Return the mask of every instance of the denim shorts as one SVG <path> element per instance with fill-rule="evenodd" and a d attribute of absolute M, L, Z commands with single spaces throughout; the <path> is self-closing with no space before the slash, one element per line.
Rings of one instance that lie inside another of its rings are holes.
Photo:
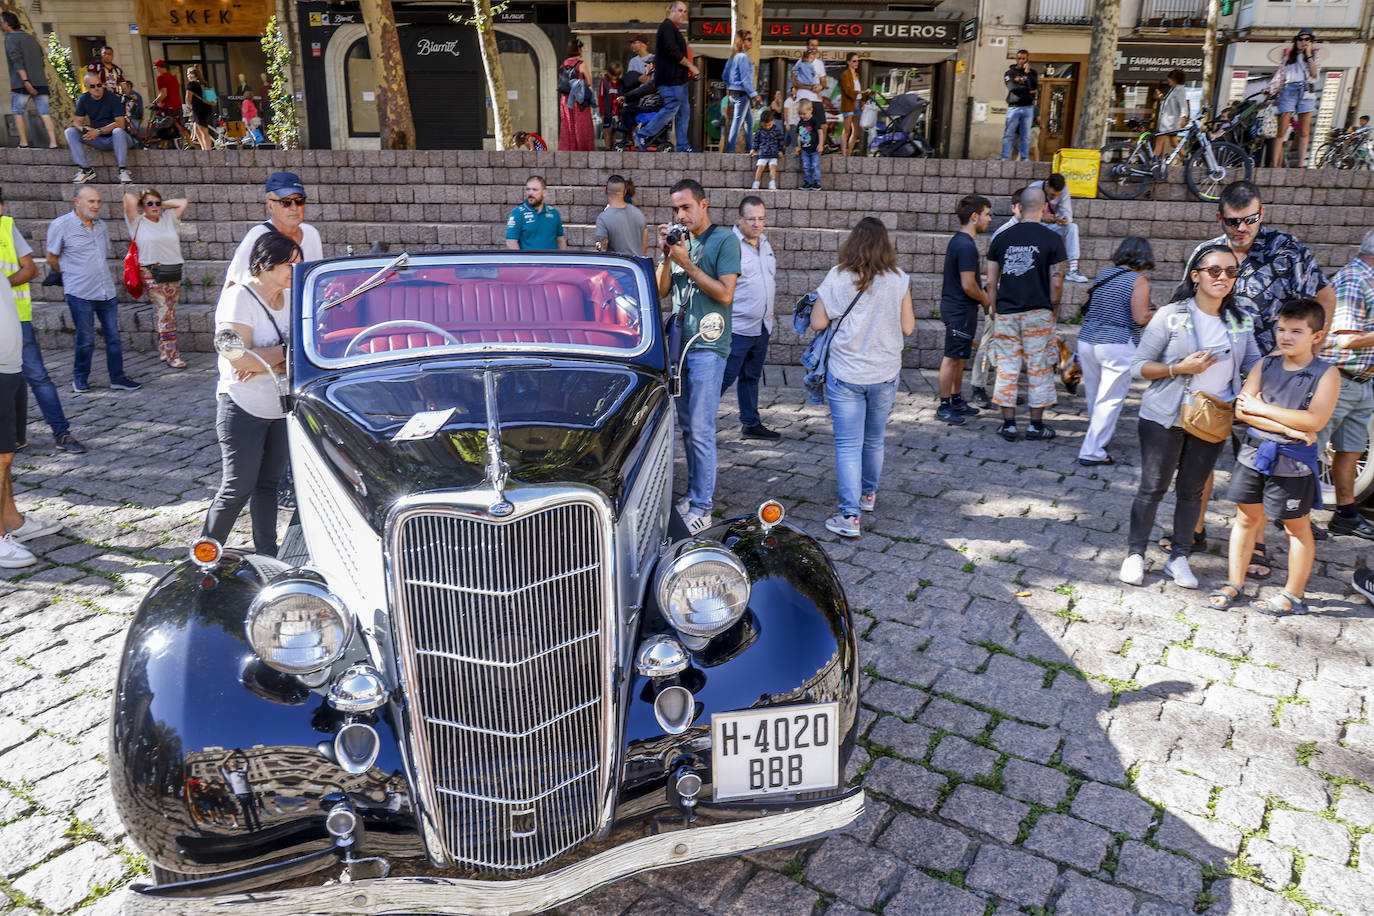
<path fill-rule="evenodd" d="M 22 115 L 31 96 L 25 91 L 12 91 L 11 114 L 16 115 Z M 32 97 L 35 101 L 37 113 L 41 116 L 50 115 L 49 102 L 49 95 L 46 91 L 42 91 Z M 36 87 L 46 90 L 46 87 Z"/>
<path fill-rule="evenodd" d="M 1300 114 L 1313 112 L 1316 107 L 1316 97 L 1307 98 L 1305 83 L 1285 83 L 1278 97 L 1278 113 L 1295 113 Z"/>

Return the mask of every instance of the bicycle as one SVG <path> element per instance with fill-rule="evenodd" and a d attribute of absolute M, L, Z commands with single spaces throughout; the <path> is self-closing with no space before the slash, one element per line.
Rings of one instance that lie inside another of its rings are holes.
<path fill-rule="evenodd" d="M 1315 157 L 1316 167 L 1351 170 L 1370 169 L 1374 164 L 1371 160 L 1371 140 L 1369 128 L 1357 128 L 1347 132 L 1332 131 L 1332 138 L 1318 149 Z"/>
<path fill-rule="evenodd" d="M 1169 169 L 1179 158 L 1184 158 L 1184 177 L 1189 190 L 1198 200 L 1216 202 L 1226 185 L 1242 177 L 1248 181 L 1252 176 L 1254 165 L 1250 156 L 1234 143 L 1212 140 L 1207 130 L 1216 124 L 1207 121 L 1205 107 L 1182 129 L 1157 133 L 1144 129 L 1135 141 L 1120 141 L 1103 146 L 1098 186 L 1105 196 L 1114 199 L 1135 199 L 1158 182 L 1167 181 Z M 1151 148 L 1154 139 L 1163 136 L 1180 136 L 1181 140 L 1167 157 L 1156 156 Z M 1140 128 L 1140 122 L 1127 121 L 1128 127 Z"/>

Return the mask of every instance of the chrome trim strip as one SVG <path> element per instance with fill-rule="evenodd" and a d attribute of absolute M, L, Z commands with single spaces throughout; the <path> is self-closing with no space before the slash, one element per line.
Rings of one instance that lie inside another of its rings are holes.
<path fill-rule="evenodd" d="M 535 726 L 520 732 L 512 732 L 495 729 L 487 729 L 451 720 L 431 716 L 426 717 L 425 721 L 434 724 L 492 735 L 504 737 L 528 737 L 601 702 L 601 698 L 595 698 L 577 706 L 569 709 L 552 718 L 543 721 Z"/>
<path fill-rule="evenodd" d="M 573 775 L 563 782 L 537 795 L 524 798 L 504 799 L 498 799 L 487 796 L 464 792 L 444 787 L 438 787 L 438 791 L 443 794 L 457 797 L 477 800 L 498 802 L 504 804 L 529 804 L 548 797 L 596 772 L 601 767 L 597 766 Z"/>
<path fill-rule="evenodd" d="M 577 637 L 552 646 L 548 649 L 513 662 L 504 662 L 474 658 L 440 650 L 428 649 L 416 650 L 417 654 L 430 656 L 468 663 L 480 664 L 486 667 L 505 668 L 516 667 L 525 663 L 543 658 L 560 650 L 592 638 L 591 633 L 583 636 Z M 419 580 L 411 580 L 413 584 Z"/>
<path fill-rule="evenodd" d="M 809 840 L 844 828 L 863 815 L 865 796 L 861 789 L 851 795 L 816 807 L 742 821 L 682 830 L 631 841 L 546 875 L 512 881 L 484 881 L 430 877 L 387 878 L 269 892 L 254 892 L 194 898 L 166 898 L 140 893 L 138 885 L 128 894 L 125 912 L 139 916 L 197 916 L 230 913 L 252 916 L 326 916 L 388 912 L 458 912 L 483 916 L 516 913 L 536 913 L 566 903 L 603 886 L 645 871 L 766 849 Z"/>
<path fill-rule="evenodd" d="M 518 595 L 526 591 L 583 573 L 589 572 L 597 568 L 597 564 L 581 567 L 510 589 L 505 590 L 458 586 L 418 579 L 408 580 L 413 584 L 423 585 L 427 587 L 447 590 L 459 593 L 481 595 L 495 597 L 510 597 Z"/>
<path fill-rule="evenodd" d="M 431 492 L 402 498 L 394 504 L 387 519 L 383 537 L 385 565 L 395 643 L 393 648 L 403 698 L 403 756 L 408 764 L 414 791 L 412 801 L 430 862 L 441 867 L 452 862 L 446 848 L 446 834 L 439 821 L 438 786 L 433 779 L 434 767 L 427 742 L 420 740 L 423 723 L 417 706 L 408 700 L 411 687 L 418 682 L 418 673 L 407 660 L 418 657 L 401 608 L 405 577 L 395 550 L 402 523 L 415 515 L 446 514 L 499 526 L 509 525 L 549 509 L 576 504 L 589 506 L 597 517 L 600 527 L 602 562 L 600 571 L 603 600 L 600 623 L 605 636 L 602 643 L 600 699 L 602 705 L 599 756 L 600 771 L 598 801 L 599 818 L 592 836 L 608 831 L 614 808 L 615 775 L 618 769 L 620 702 L 616 689 L 623 636 L 617 615 L 622 599 L 618 587 L 615 519 L 605 495 L 591 487 L 563 486 L 514 486 L 505 496 L 515 507 L 511 515 L 494 519 L 486 510 L 498 496 L 490 487 L 463 491 Z"/>

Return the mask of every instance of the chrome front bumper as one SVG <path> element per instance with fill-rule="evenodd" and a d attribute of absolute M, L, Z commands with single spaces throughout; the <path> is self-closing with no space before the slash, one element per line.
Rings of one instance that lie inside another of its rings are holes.
<path fill-rule="evenodd" d="M 171 914 L 242 913 L 254 916 L 332 916 L 336 914 L 371 914 L 432 912 L 475 914 L 536 913 L 572 900 L 605 885 L 645 871 L 802 842 L 843 828 L 862 816 L 865 796 L 861 789 L 852 794 L 820 806 L 755 819 L 682 830 L 634 840 L 546 875 L 521 880 L 489 881 L 427 877 L 397 877 L 278 891 L 259 891 L 190 898 L 157 896 L 138 884 L 131 890 L 124 912 L 132 914 Z"/>

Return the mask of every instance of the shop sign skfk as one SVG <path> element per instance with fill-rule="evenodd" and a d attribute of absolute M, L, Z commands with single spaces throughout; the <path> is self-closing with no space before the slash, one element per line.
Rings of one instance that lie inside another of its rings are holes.
<path fill-rule="evenodd" d="M 265 29 L 267 20 L 275 13 L 275 4 L 270 0 L 135 0 L 135 16 L 140 34 L 166 36 L 260 35 Z"/>
<path fill-rule="evenodd" d="M 954 48 L 958 45 L 960 23 L 956 20 L 933 19 L 919 20 L 865 20 L 837 18 L 822 20 L 800 19 L 764 19 L 762 34 L 765 43 L 803 43 L 812 38 L 825 42 L 858 42 L 908 45 L 912 47 Z M 693 19 L 689 25 L 689 36 L 692 41 L 730 40 L 732 33 L 729 19 Z"/>

